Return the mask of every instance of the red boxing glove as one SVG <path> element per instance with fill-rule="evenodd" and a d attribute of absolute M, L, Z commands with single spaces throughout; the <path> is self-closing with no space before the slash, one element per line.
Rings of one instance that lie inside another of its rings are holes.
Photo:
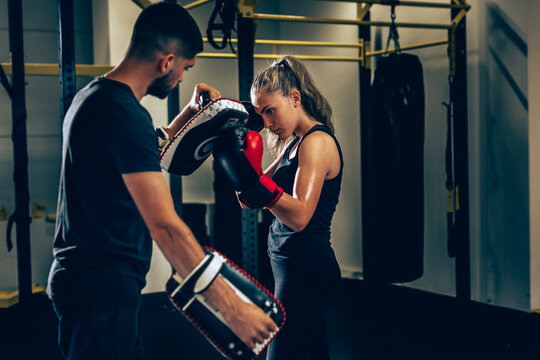
<path fill-rule="evenodd" d="M 263 148 L 262 137 L 258 132 L 250 130 L 244 127 L 239 127 L 232 129 L 224 129 L 216 141 L 214 148 L 214 157 L 217 162 L 221 166 L 231 182 L 235 190 L 239 192 L 239 199 L 246 205 L 251 208 L 272 207 L 279 199 L 283 193 L 283 189 L 277 185 L 274 181 L 264 174 L 262 174 L 262 164 Z"/>
<path fill-rule="evenodd" d="M 243 143 L 243 149 L 245 154 L 252 166 L 259 176 L 262 174 L 262 162 L 263 152 L 264 148 L 261 135 L 255 131 L 249 131 L 245 136 Z"/>

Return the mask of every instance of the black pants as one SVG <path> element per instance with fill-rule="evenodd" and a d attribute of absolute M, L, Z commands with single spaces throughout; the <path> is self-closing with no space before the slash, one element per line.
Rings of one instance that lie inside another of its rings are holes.
<path fill-rule="evenodd" d="M 271 263 L 275 281 L 275 295 L 282 303 L 286 312 L 286 322 L 283 328 L 269 346 L 266 360 L 329 360 L 329 355 L 325 316 L 332 304 L 340 284 L 341 274 L 333 251 L 330 247 L 327 251 L 308 258 L 297 261 L 282 262 L 271 260 Z"/>
<path fill-rule="evenodd" d="M 94 360 L 98 359 L 109 360 L 141 360 L 146 359 L 140 336 L 139 325 L 139 319 L 140 307 L 119 307 L 103 306 L 99 307 L 75 305 L 63 305 L 53 301 L 54 307 L 59 320 L 59 336 L 58 341 L 63 355 L 69 360 Z"/>

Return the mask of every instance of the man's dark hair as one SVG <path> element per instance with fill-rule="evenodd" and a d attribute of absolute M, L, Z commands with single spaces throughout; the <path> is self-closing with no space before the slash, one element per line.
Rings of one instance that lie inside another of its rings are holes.
<path fill-rule="evenodd" d="M 156 54 L 161 52 L 172 53 L 185 59 L 192 59 L 195 55 L 203 50 L 203 45 L 202 36 L 200 30 L 195 21 L 188 11 L 176 3 L 170 2 L 160 2 L 145 7 L 138 17 L 136 21 L 127 55 L 142 60 L 152 60 Z"/>

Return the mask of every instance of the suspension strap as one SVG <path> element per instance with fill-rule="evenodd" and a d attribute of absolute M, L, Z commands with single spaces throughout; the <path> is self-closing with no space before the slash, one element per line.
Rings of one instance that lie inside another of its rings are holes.
<path fill-rule="evenodd" d="M 207 30 L 207 35 L 209 43 L 216 49 L 224 49 L 229 44 L 233 53 L 237 53 L 232 45 L 231 36 L 233 30 L 236 31 L 235 27 L 235 18 L 237 11 L 235 2 L 231 0 L 216 0 L 215 6 L 209 19 Z M 215 41 L 214 34 L 215 30 L 220 30 L 222 34 L 222 39 L 220 45 Z M 221 23 L 216 23 L 217 16 L 221 19 Z"/>
<path fill-rule="evenodd" d="M 391 24 L 389 28 L 389 34 L 387 39 L 386 48 L 386 53 L 388 54 L 391 39 L 394 43 L 395 49 L 397 53 L 401 52 L 399 41 L 399 36 L 397 28 L 395 21 L 396 17 L 395 8 L 397 3 L 399 3 L 400 2 L 396 1 L 392 3 L 391 8 Z"/>
<path fill-rule="evenodd" d="M 12 98 L 12 88 L 10 83 L 1 64 L 0 65 L 0 81 L 1 83 L 4 87 L 10 98 Z"/>

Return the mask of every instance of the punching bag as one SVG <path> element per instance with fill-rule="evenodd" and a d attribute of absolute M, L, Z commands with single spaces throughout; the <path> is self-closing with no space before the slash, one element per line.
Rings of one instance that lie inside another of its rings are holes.
<path fill-rule="evenodd" d="M 407 282 L 420 278 L 423 273 L 424 213 L 423 174 L 424 125 L 425 108 L 423 76 L 422 66 L 417 56 L 403 53 L 395 53 L 380 58 L 377 62 L 373 83 L 368 131 L 369 142 L 368 149 L 368 173 L 362 176 L 367 176 L 366 208 L 367 213 L 363 243 L 364 279 L 393 283 Z"/>

